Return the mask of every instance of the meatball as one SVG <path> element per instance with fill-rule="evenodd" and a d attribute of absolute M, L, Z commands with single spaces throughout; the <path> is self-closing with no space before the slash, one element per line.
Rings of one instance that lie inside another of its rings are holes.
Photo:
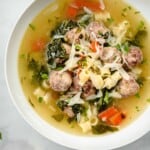
<path fill-rule="evenodd" d="M 79 77 L 78 76 L 74 76 L 73 79 L 73 90 L 76 91 L 80 91 L 81 87 L 79 84 Z"/>
<path fill-rule="evenodd" d="M 95 35 L 97 38 L 100 33 L 104 35 L 106 33 L 109 31 L 103 24 L 95 21 L 96 22 L 91 22 L 87 27 L 86 29 L 87 33 L 89 36 L 91 40 L 95 40 L 95 36 L 94 38 Z"/>
<path fill-rule="evenodd" d="M 60 73 L 59 71 L 52 71 L 50 74 L 49 79 L 50 87 L 55 91 L 61 92 L 66 91 L 68 90 L 72 83 L 72 79 L 71 75 L 67 72 Z"/>
<path fill-rule="evenodd" d="M 140 48 L 135 46 L 131 46 L 128 53 L 123 55 L 125 56 L 124 57 L 126 65 L 130 68 L 132 68 L 136 66 L 141 63 L 143 59 L 143 55 L 141 49 Z"/>
<path fill-rule="evenodd" d="M 88 80 L 84 85 L 82 88 L 82 95 L 81 96 L 86 99 L 88 97 L 95 94 L 96 92 L 96 90 L 91 81 L 92 80 Z"/>
<path fill-rule="evenodd" d="M 139 85 L 134 78 L 135 77 L 130 76 L 130 79 L 128 80 L 122 79 L 119 83 L 117 88 L 120 94 L 124 97 L 132 96 L 136 94 L 139 90 L 140 86 Z"/>
<path fill-rule="evenodd" d="M 121 61 L 121 52 L 115 48 L 113 47 L 105 47 L 104 49 L 100 51 L 100 58 L 103 62 L 107 63 L 111 63 L 115 61 L 117 62 L 115 63 L 120 63 Z"/>
<path fill-rule="evenodd" d="M 80 69 L 78 69 L 74 71 L 73 74 L 73 79 L 72 77 L 73 83 L 71 89 L 71 91 L 75 92 L 79 92 L 81 89 L 81 87 L 79 83 L 79 75 Z"/>

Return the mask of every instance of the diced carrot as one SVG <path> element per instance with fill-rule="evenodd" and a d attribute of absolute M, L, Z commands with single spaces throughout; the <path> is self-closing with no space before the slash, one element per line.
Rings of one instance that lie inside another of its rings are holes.
<path fill-rule="evenodd" d="M 74 0 L 74 4 L 78 7 L 81 8 L 86 7 L 92 10 L 93 11 L 99 11 L 100 9 L 100 3 L 98 1 L 92 2 L 94 1 L 84 0 Z"/>
<path fill-rule="evenodd" d="M 118 125 L 122 122 L 123 118 L 123 117 L 122 113 L 119 112 L 117 113 L 113 116 L 110 118 L 109 118 L 108 122 L 112 125 Z"/>
<path fill-rule="evenodd" d="M 94 52 L 98 51 L 97 50 L 98 42 L 94 41 L 92 41 L 91 46 L 91 50 Z"/>
<path fill-rule="evenodd" d="M 109 108 L 99 114 L 98 113 L 98 118 L 102 120 L 102 121 L 106 121 L 111 117 L 118 113 L 119 112 L 118 109 L 117 109 L 113 106 Z"/>
<path fill-rule="evenodd" d="M 46 39 L 42 38 L 40 38 L 36 40 L 32 43 L 32 50 L 35 51 L 39 51 L 44 49 L 46 43 Z"/>
<path fill-rule="evenodd" d="M 67 9 L 67 10 L 66 14 L 67 18 L 71 18 L 69 19 L 74 18 L 76 17 L 79 10 L 77 10 L 79 9 L 72 6 L 70 4 Z"/>

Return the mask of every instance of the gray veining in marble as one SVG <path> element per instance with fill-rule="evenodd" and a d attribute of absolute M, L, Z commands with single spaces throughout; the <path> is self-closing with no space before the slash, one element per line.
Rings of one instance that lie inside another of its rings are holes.
<path fill-rule="evenodd" d="M 4 58 L 5 48 L 9 34 L 13 25 L 14 25 L 15 21 L 18 17 L 20 12 L 32 2 L 32 0 L 0 0 L 0 70 L 1 68 L 0 77 L 0 132 L 2 132 L 3 138 L 0 142 L 0 150 L 70 150 L 67 148 L 65 148 L 50 141 L 49 141 L 40 135 L 25 122 L 21 117 L 12 103 L 6 87 L 6 84 L 4 78 Z M 150 133 L 134 143 L 131 144 L 122 148 L 116 150 L 150 150 Z"/>

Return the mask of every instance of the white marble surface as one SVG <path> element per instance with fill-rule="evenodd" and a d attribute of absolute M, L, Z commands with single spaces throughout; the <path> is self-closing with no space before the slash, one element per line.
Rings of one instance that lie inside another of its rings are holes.
<path fill-rule="evenodd" d="M 4 77 L 4 57 L 6 44 L 13 25 L 14 25 L 16 20 L 21 12 L 33 1 L 31 0 L 0 0 L 0 70 L 1 68 L 0 77 L 0 132 L 2 132 L 3 139 L 0 142 L 0 150 L 70 150 L 67 148 L 65 148 L 54 143 L 50 141 L 49 141 L 40 135 L 25 122 L 21 117 L 12 103 L 6 87 L 6 85 Z M 149 133 L 139 140 L 127 146 L 123 147 L 117 150 L 150 150 L 150 133 Z"/>

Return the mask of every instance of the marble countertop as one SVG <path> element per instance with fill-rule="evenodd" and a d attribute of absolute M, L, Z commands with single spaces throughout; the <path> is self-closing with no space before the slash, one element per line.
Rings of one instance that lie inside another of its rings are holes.
<path fill-rule="evenodd" d="M 2 140 L 0 140 L 0 150 L 69 150 L 69 149 L 56 144 L 46 139 L 40 135 L 25 122 L 17 111 L 13 104 L 12 104 L 6 85 L 4 75 L 4 61 L 5 49 L 9 35 L 11 31 L 13 25 L 15 24 L 16 20 L 21 12 L 33 1 L 31 0 L 0 0 L 0 66 L 1 70 L 0 75 L 0 131 L 2 134 Z M 150 150 L 150 133 L 149 133 L 137 141 L 127 146 L 121 148 L 116 150 Z"/>

